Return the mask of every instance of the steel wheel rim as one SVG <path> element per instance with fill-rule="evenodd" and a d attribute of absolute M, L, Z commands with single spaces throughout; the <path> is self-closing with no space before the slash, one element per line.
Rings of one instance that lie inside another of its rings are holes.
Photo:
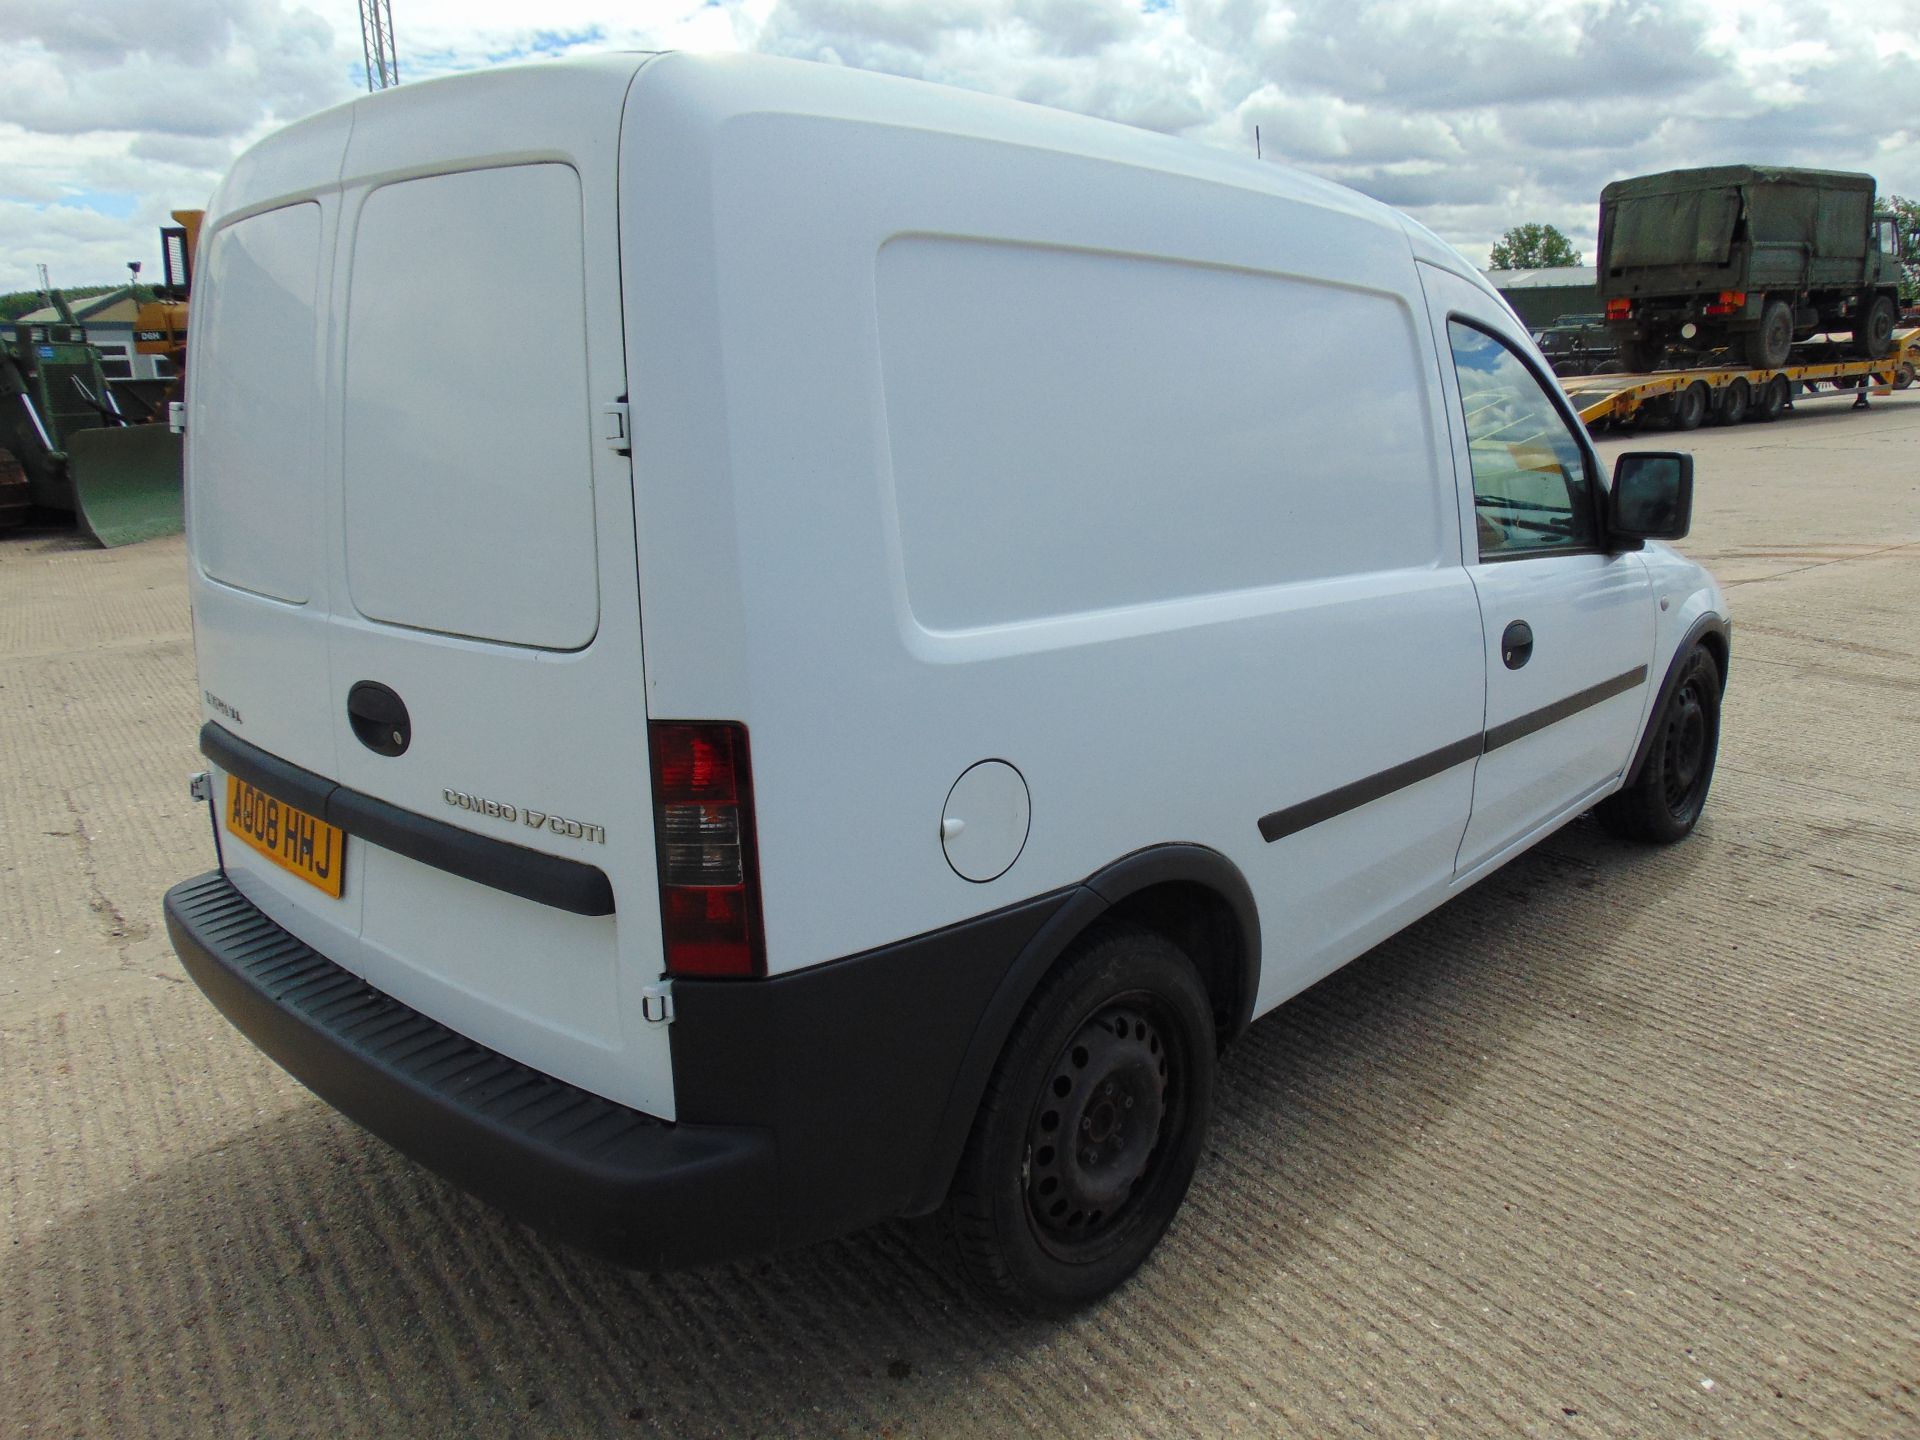
<path fill-rule="evenodd" d="M 1691 808 L 1706 767 L 1708 721 L 1698 679 L 1688 681 L 1674 697 L 1673 706 L 1663 733 L 1663 755 L 1664 797 L 1670 811 L 1677 816 L 1683 815 Z"/>
<path fill-rule="evenodd" d="M 1057 1258 L 1076 1262 L 1096 1258 L 1136 1215 L 1151 1192 L 1160 1160 L 1180 1115 L 1179 1073 L 1166 1015 L 1149 995 L 1133 994 L 1108 1001 L 1078 1028 L 1049 1068 L 1029 1126 L 1023 1194 L 1031 1228 L 1042 1246 Z"/>

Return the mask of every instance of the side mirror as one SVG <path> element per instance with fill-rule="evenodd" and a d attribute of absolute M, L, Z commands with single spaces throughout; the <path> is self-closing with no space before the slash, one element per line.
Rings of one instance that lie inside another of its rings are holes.
<path fill-rule="evenodd" d="M 1688 452 L 1628 452 L 1618 457 L 1608 504 L 1608 527 L 1614 541 L 1678 540 L 1690 531 L 1693 490 L 1693 456 Z"/>

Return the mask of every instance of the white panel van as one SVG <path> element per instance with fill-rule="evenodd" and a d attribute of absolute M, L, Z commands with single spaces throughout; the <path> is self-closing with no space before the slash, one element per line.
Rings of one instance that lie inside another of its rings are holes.
<path fill-rule="evenodd" d="M 1219 1051 L 1258 1017 L 1592 807 L 1626 832 L 1666 842 L 1693 828 L 1712 773 L 1730 633 L 1721 589 L 1663 543 L 1688 528 L 1691 458 L 1629 454 L 1610 479 L 1523 328 L 1467 261 L 1393 210 L 1278 167 L 1102 122 L 897 79 L 767 58 L 617 55 L 408 85 L 317 115 L 248 151 L 217 193 L 202 233 L 188 443 L 192 599 L 218 868 L 168 894 L 169 929 L 189 972 L 239 1029 L 322 1097 L 406 1152 L 528 1222 L 637 1266 L 691 1263 L 830 1236 L 886 1217 L 938 1215 L 968 1276 L 1016 1306 L 1060 1310 L 1107 1292 L 1139 1266 L 1177 1210 L 1203 1147 Z"/>

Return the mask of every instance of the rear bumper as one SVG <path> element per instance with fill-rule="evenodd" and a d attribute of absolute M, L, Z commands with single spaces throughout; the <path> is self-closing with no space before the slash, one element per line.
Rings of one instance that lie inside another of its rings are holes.
<path fill-rule="evenodd" d="M 699 1263 L 778 1244 L 776 1147 L 769 1131 L 748 1126 L 669 1124 L 552 1078 L 488 1049 L 368 986 L 275 924 L 216 871 L 173 887 L 164 900 L 169 934 L 189 974 L 226 1018 L 289 1073 L 351 1119 L 470 1192 L 537 1228 L 626 1264 L 650 1268 Z"/>
<path fill-rule="evenodd" d="M 672 1038 L 678 1123 L 668 1123 L 558 1080 L 479 1044 L 368 985 L 280 927 L 216 871 L 175 886 L 164 899 L 168 931 L 188 973 L 224 1015 L 261 1050 L 343 1114 L 458 1185 L 535 1228 L 625 1264 L 648 1269 L 698 1264 L 815 1241 L 893 1216 L 923 1212 L 942 1197 L 988 1072 L 1037 973 L 1014 973 L 1016 959 L 1042 968 L 1056 950 L 1035 938 L 1074 901 L 1081 922 L 1108 902 L 1083 887 L 1037 898 L 953 927 L 846 959 L 759 981 L 675 981 Z"/>

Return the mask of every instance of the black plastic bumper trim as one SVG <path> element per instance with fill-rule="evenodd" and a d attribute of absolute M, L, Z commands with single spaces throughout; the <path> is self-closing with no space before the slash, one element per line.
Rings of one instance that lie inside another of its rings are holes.
<path fill-rule="evenodd" d="M 262 790 L 374 844 L 477 883 L 576 914 L 596 916 L 615 913 L 614 895 L 607 875 L 597 867 L 483 835 L 400 808 L 284 761 L 209 721 L 200 731 L 200 750 L 217 765 Z"/>
<path fill-rule="evenodd" d="M 768 1131 L 745 1126 L 671 1124 L 567 1084 L 466 1038 L 368 985 L 288 933 L 252 904 L 218 871 L 176 885 L 164 899 L 169 934 L 190 976 L 237 1029 L 303 1084 L 365 1128 L 479 1197 L 542 1231 L 628 1264 L 654 1268 L 699 1263 L 777 1244 L 775 1143 Z"/>

